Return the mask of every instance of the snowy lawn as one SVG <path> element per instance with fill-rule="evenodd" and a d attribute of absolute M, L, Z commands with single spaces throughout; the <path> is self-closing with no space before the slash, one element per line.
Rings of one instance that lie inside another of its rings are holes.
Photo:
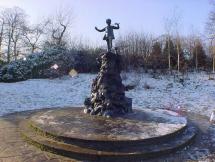
<path fill-rule="evenodd" d="M 124 83 L 137 84 L 136 88 L 126 93 L 127 96 L 133 98 L 133 107 L 140 108 L 148 107 L 151 108 L 158 108 L 173 109 L 177 111 L 191 111 L 210 116 L 211 112 L 215 109 L 215 80 L 210 80 L 207 74 L 203 72 L 199 73 L 189 73 L 183 85 L 179 82 L 175 80 L 173 76 L 165 75 L 167 76 L 160 76 L 156 79 L 151 76 L 153 75 L 142 73 L 130 73 L 122 74 L 122 76 Z M 89 96 L 92 80 L 97 75 L 91 74 L 80 74 L 77 76 L 72 78 L 67 76 L 59 79 L 37 79 L 14 83 L 0 83 L 0 115 L 2 115 L 13 112 L 51 107 L 78 106 L 84 105 L 83 104 L 85 97 Z"/>

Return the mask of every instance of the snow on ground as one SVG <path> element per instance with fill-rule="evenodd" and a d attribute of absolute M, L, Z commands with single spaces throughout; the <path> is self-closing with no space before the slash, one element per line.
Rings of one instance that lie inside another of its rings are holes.
<path fill-rule="evenodd" d="M 141 107 L 148 107 L 152 108 L 154 107 L 159 108 L 172 109 L 176 111 L 181 110 L 191 111 L 199 113 L 205 115 L 210 116 L 212 111 L 215 110 L 215 80 L 209 80 L 208 74 L 202 72 L 200 73 L 190 73 L 185 77 L 184 86 L 178 81 L 178 79 L 173 76 L 167 75 L 163 76 L 159 76 L 159 79 L 154 79 L 151 75 L 143 74 L 140 77 L 140 82 L 138 86 L 135 90 L 128 92 L 128 95 L 133 98 L 134 106 Z M 153 88 L 150 89 L 144 89 L 145 83 Z"/>
<path fill-rule="evenodd" d="M 36 109 L 52 107 L 75 106 L 79 105 L 83 105 L 84 98 L 90 93 L 90 84 L 95 76 L 86 74 L 82 74 L 77 77 L 72 78 L 70 77 L 66 77 L 59 79 L 34 79 L 21 82 L 13 83 L 0 83 L 0 115 L 17 111 L 29 110 Z"/>
<path fill-rule="evenodd" d="M 215 80 L 210 80 L 207 74 L 203 72 L 200 73 L 189 73 L 184 82 L 184 86 L 179 82 L 175 80 L 173 76 L 167 75 L 153 78 L 151 74 L 139 73 L 126 73 L 122 74 L 123 82 L 126 84 L 137 84 L 136 88 L 126 93 L 127 96 L 133 98 L 133 107 L 140 108 L 148 107 L 149 108 L 161 108 L 179 110 L 177 109 L 196 112 L 205 115 L 210 116 L 212 110 L 215 110 Z M 97 75 L 93 74 L 80 74 L 76 77 L 65 77 L 57 79 L 36 79 L 13 83 L 0 83 L 0 115 L 2 115 L 13 112 L 51 107 L 78 106 L 83 105 L 85 97 L 89 96 L 92 80 Z M 146 85 L 149 85 L 150 89 L 145 89 Z"/>

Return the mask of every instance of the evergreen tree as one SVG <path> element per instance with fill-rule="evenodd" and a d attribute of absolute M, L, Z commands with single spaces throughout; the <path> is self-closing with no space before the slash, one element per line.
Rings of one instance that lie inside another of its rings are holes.
<path fill-rule="evenodd" d="M 153 69 L 163 68 L 162 67 L 162 60 L 161 62 L 162 58 L 162 53 L 161 44 L 159 42 L 155 42 L 152 47 L 152 51 L 150 55 L 149 63 Z"/>

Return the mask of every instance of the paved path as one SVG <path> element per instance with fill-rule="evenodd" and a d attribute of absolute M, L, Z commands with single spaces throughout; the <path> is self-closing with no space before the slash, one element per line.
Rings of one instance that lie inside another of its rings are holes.
<path fill-rule="evenodd" d="M 41 151 L 33 146 L 30 145 L 25 142 L 22 138 L 17 127 L 18 121 L 23 118 L 25 118 L 25 115 L 17 116 L 13 115 L 1 118 L 0 119 L 0 162 L 71 162 L 76 161 L 60 156 Z"/>

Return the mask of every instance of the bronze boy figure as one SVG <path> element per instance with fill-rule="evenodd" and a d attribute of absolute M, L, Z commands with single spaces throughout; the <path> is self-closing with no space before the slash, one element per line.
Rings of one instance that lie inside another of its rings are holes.
<path fill-rule="evenodd" d="M 112 26 L 111 23 L 111 19 L 107 19 L 106 21 L 107 25 L 108 26 L 102 29 L 101 30 L 96 27 L 95 28 L 96 30 L 100 32 L 104 32 L 105 30 L 105 36 L 104 34 L 103 40 L 106 40 L 107 41 L 108 51 L 111 51 L 112 47 L 112 40 L 115 39 L 113 29 L 119 29 L 119 23 L 115 23 L 116 26 Z"/>

